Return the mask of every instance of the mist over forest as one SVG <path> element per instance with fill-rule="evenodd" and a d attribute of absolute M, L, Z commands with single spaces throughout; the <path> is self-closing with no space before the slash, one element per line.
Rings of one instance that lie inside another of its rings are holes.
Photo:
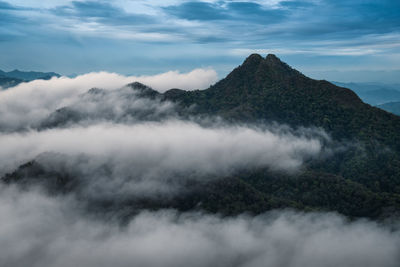
<path fill-rule="evenodd" d="M 210 212 L 203 202 L 189 199 L 200 188 L 225 181 L 229 184 L 236 181 L 233 177 L 253 172 L 261 169 L 276 177 L 300 175 L 310 165 L 323 159 L 328 161 L 344 151 L 353 149 L 354 145 L 349 142 L 339 142 L 326 130 L 318 126 L 296 127 L 276 122 L 234 122 L 217 115 L 194 114 L 195 105 L 184 107 L 162 96 L 167 87 L 188 89 L 203 88 L 216 81 L 212 73 L 205 82 L 204 75 L 208 71 L 198 70 L 185 74 L 167 73 L 144 79 L 152 88 L 136 82 L 133 78 L 107 73 L 92 73 L 73 78 L 59 77 L 22 83 L 0 92 L 0 174 L 3 178 L 0 197 L 0 260 L 2 266 L 188 266 L 397 266 L 399 260 L 400 234 L 398 220 L 377 221 L 363 218 L 351 218 L 334 211 L 314 210 L 307 212 L 296 206 L 280 204 L 262 212 Z"/>

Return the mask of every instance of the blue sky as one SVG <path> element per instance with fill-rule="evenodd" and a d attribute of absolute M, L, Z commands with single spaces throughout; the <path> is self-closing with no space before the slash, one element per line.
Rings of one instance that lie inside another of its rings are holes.
<path fill-rule="evenodd" d="M 153 1 L 133 0 L 76 1 L 62 0 L 0 0 L 0 69 L 7 70 L 15 69 L 53 71 L 63 74 L 80 73 L 103 70 L 136 75 L 157 73 L 172 70 L 187 71 L 196 68 L 213 67 L 222 77 L 251 53 L 257 52 L 261 54 L 274 53 L 286 62 L 312 77 L 346 81 L 373 81 L 400 82 L 400 0 L 317 0 L 295 1 L 268 0 L 262 1 L 221 1 L 217 0 L 197 1 L 157 0 Z"/>

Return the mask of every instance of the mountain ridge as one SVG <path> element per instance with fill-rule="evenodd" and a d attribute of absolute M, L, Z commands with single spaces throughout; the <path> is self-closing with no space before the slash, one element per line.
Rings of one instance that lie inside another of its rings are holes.
<path fill-rule="evenodd" d="M 27 82 L 32 81 L 37 79 L 48 80 L 52 78 L 53 77 L 61 77 L 61 75 L 57 73 L 53 72 L 48 72 L 26 71 L 22 71 L 15 69 L 15 70 L 7 72 L 0 70 L 0 88 L 6 89 L 12 87 L 13 87 L 23 82 Z"/>

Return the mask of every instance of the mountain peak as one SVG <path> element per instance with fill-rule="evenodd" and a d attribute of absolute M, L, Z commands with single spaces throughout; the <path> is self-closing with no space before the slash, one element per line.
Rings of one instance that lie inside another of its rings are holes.
<path fill-rule="evenodd" d="M 135 89 L 139 89 L 143 90 L 148 89 L 152 89 L 146 85 L 144 85 L 144 84 L 137 81 L 136 81 L 134 82 L 133 82 L 127 85 L 128 86 Z"/>
<path fill-rule="evenodd" d="M 239 66 L 208 90 L 203 90 L 205 102 L 202 106 L 209 112 L 210 106 L 209 102 L 217 101 L 221 105 L 213 108 L 213 112 L 217 112 L 230 117 L 239 118 L 246 121 L 252 118 L 259 118 L 292 123 L 298 125 L 302 124 L 307 125 L 311 122 L 320 127 L 327 110 L 335 110 L 339 106 L 344 110 L 355 110 L 363 108 L 363 104 L 356 94 L 350 90 L 336 86 L 326 81 L 318 81 L 307 77 L 272 54 L 263 57 L 257 54 L 252 54 Z M 176 98 L 182 98 L 187 104 L 191 101 L 189 95 L 180 93 Z M 316 118 L 314 109 L 318 106 L 320 117 Z M 304 103 L 313 103 L 306 108 Z M 302 115 L 293 116 L 296 112 Z M 297 109 L 297 105 L 305 110 Z"/>
<path fill-rule="evenodd" d="M 283 75 L 283 74 L 288 75 L 303 76 L 300 72 L 296 70 L 291 67 L 286 63 L 280 60 L 276 55 L 272 54 L 268 54 L 265 59 L 264 61 L 267 66 L 268 64 L 268 66 L 271 72 L 272 71 L 277 72 Z"/>
<path fill-rule="evenodd" d="M 258 54 L 252 54 L 246 58 L 242 65 L 242 66 L 251 65 L 258 65 L 264 60 L 262 56 Z"/>
<path fill-rule="evenodd" d="M 281 66 L 287 69 L 292 69 L 289 65 L 282 61 L 276 55 L 272 54 L 268 54 L 265 59 L 264 61 L 270 66 L 272 67 L 276 67 Z"/>
<path fill-rule="evenodd" d="M 281 62 L 281 60 L 274 54 L 269 54 L 266 56 L 266 60 L 269 61 L 274 62 L 272 61 L 277 61 Z"/>
<path fill-rule="evenodd" d="M 224 79 L 219 82 L 218 85 L 226 84 L 226 88 L 238 87 L 253 91 L 255 88 L 261 89 L 279 83 L 287 84 L 291 80 L 301 80 L 306 78 L 302 73 L 292 68 L 287 64 L 283 62 L 274 54 L 268 54 L 265 58 L 258 54 L 252 54 L 247 57 L 243 63 L 235 69 Z"/>
<path fill-rule="evenodd" d="M 139 82 L 135 81 L 135 82 L 128 84 L 127 86 L 137 91 L 141 97 L 146 97 L 153 98 L 157 96 L 158 96 L 158 92 L 150 87 Z"/>
<path fill-rule="evenodd" d="M 244 64 L 253 63 L 261 63 L 259 62 L 265 61 L 271 63 L 277 63 L 286 64 L 280 60 L 275 54 L 269 54 L 264 58 L 259 54 L 255 53 L 248 56 L 243 63 L 244 66 Z"/>

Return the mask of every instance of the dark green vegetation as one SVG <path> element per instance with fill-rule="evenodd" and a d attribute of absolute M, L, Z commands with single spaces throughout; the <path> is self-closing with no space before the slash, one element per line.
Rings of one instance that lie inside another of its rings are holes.
<path fill-rule="evenodd" d="M 382 109 L 392 113 L 400 116 L 400 102 L 388 102 L 390 103 L 381 104 L 383 105 L 378 105 L 378 107 Z"/>
<path fill-rule="evenodd" d="M 47 80 L 52 78 L 53 77 L 60 77 L 60 75 L 56 73 L 52 72 L 37 72 L 31 71 L 27 72 L 23 71 L 15 70 L 9 72 L 5 72 L 1 70 L 0 71 L 0 87 L 5 88 L 12 87 L 22 82 L 26 82 L 34 80 L 39 79 Z"/>
<path fill-rule="evenodd" d="M 202 209 L 211 212 L 218 212 L 231 215 L 244 212 L 259 213 L 276 208 L 294 208 L 304 210 L 313 210 L 336 211 L 351 217 L 385 218 L 389 216 L 396 216 L 400 209 L 400 117 L 362 102 L 356 94 L 348 89 L 336 86 L 326 81 L 313 80 L 293 69 L 272 54 L 264 58 L 259 55 L 250 55 L 243 64 L 234 70 L 225 78 L 206 90 L 188 91 L 173 89 L 161 94 L 143 86 L 142 93 L 144 97 L 157 98 L 176 102 L 182 116 L 194 115 L 199 116 L 219 116 L 227 121 L 235 123 L 262 123 L 274 121 L 295 127 L 320 127 L 330 134 L 335 143 L 343 147 L 331 156 L 307 163 L 302 170 L 295 174 L 282 174 L 263 169 L 259 170 L 250 170 L 236 174 L 232 177 L 222 177 L 217 181 L 205 183 L 197 182 L 189 185 L 187 193 L 167 199 L 127 199 L 117 202 L 109 200 L 90 207 L 95 210 L 99 207 L 111 210 L 122 210 L 127 215 L 132 214 L 140 208 L 156 209 L 161 208 L 176 208 L 182 210 Z M 3 179 L 8 182 L 19 181 L 24 184 L 34 180 L 46 183 L 51 192 L 63 192 L 76 191 L 77 185 L 74 178 L 60 172 L 50 173 L 58 179 L 46 182 L 49 172 L 37 163 L 32 162 L 21 167 Z"/>

